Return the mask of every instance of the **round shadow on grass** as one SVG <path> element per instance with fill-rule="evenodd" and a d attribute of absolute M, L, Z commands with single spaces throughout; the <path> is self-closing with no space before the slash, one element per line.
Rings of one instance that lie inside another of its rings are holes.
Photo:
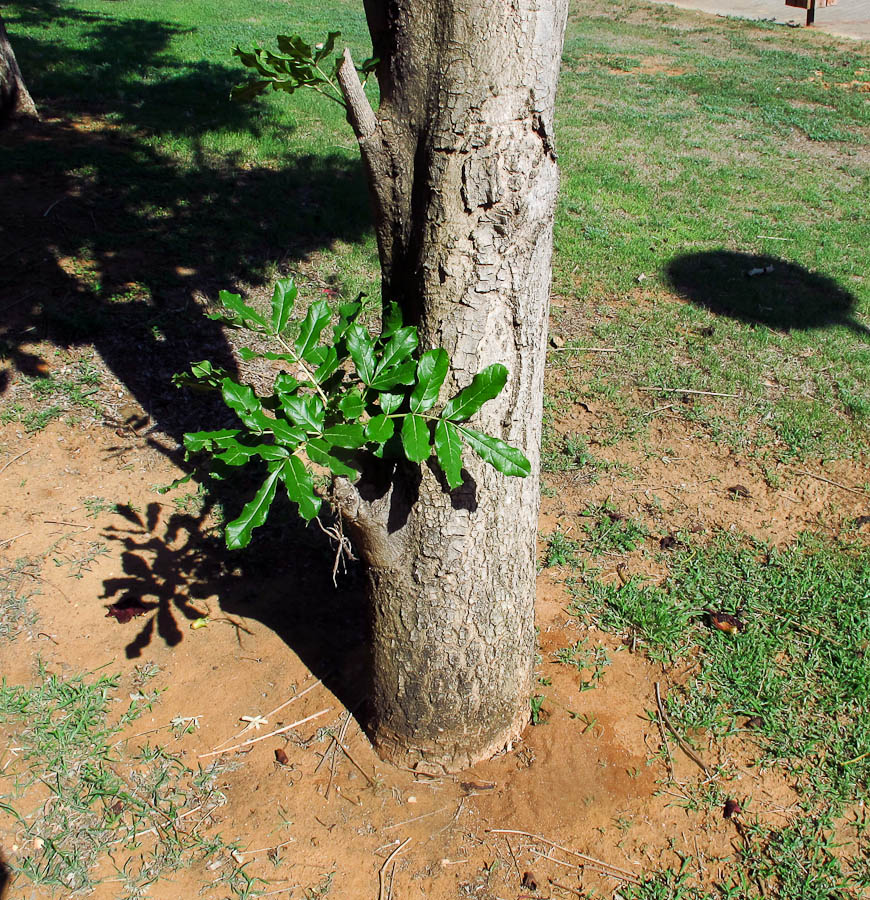
<path fill-rule="evenodd" d="M 863 336 L 870 336 L 870 330 L 854 319 L 853 312 L 857 299 L 832 279 L 780 258 L 732 252 L 725 250 L 681 255 L 671 260 L 665 268 L 666 277 L 674 291 L 689 301 L 718 315 L 725 316 L 751 324 L 762 324 L 779 331 L 804 330 L 843 325 Z"/>

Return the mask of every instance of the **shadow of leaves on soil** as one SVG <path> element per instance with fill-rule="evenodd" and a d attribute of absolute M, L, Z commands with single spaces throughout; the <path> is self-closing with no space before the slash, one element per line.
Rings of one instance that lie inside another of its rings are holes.
<path fill-rule="evenodd" d="M 864 337 L 870 337 L 870 330 L 853 317 L 857 298 L 832 279 L 780 258 L 753 255 L 722 250 L 681 255 L 670 260 L 665 271 L 669 284 L 679 295 L 717 315 L 733 318 L 748 324 L 761 324 L 779 331 L 804 330 L 843 326 Z"/>
<path fill-rule="evenodd" d="M 104 538 L 121 544 L 122 575 L 106 579 L 102 599 L 122 608 L 131 606 L 142 612 L 121 627 L 136 630 L 126 649 L 127 658 L 138 658 L 153 639 L 160 638 L 170 646 L 178 646 L 191 623 L 208 614 L 210 628 L 234 627 L 241 651 L 250 632 L 239 618 L 255 619 L 277 634 L 348 708 L 355 708 L 364 696 L 367 679 L 365 606 L 359 566 L 351 561 L 344 572 L 340 566 L 335 585 L 331 576 L 334 554 L 316 525 L 307 525 L 291 512 L 288 501 L 278 498 L 270 520 L 256 531 L 250 547 L 243 551 L 231 552 L 224 547 L 219 529 L 208 526 L 213 509 L 209 501 L 196 513 L 176 512 L 162 519 L 162 503 L 150 503 L 143 515 L 129 506 L 116 507 L 130 526 L 106 528 Z"/>

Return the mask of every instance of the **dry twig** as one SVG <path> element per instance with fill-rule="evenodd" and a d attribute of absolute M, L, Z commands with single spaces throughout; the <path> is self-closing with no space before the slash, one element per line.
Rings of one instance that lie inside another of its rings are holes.
<path fill-rule="evenodd" d="M 839 488 L 851 493 L 854 493 L 865 497 L 868 493 L 866 490 L 854 488 L 813 473 L 808 471 L 797 471 L 796 474 L 810 477 Z"/>
<path fill-rule="evenodd" d="M 706 765 L 684 741 L 670 721 L 664 709 L 660 694 L 660 687 L 659 682 L 655 682 L 655 687 L 656 699 L 659 713 L 663 721 L 676 740 L 678 744 L 687 756 L 699 766 L 707 777 L 711 775 L 710 771 Z"/>
<path fill-rule="evenodd" d="M 669 777 L 671 781 L 675 780 L 672 755 L 667 741 L 663 723 L 664 719 L 664 712 L 659 689 L 658 683 L 656 683 L 655 691 L 656 697 L 656 701 L 659 713 L 657 720 L 657 724 L 660 731 L 662 743 L 666 751 L 667 757 Z"/>
<path fill-rule="evenodd" d="M 0 470 L 0 475 L 10 466 L 16 461 L 32 451 L 29 449 L 14 457 L 5 464 Z"/>
<path fill-rule="evenodd" d="M 632 873 L 616 866 L 574 850 L 562 846 L 539 835 L 515 829 L 487 829 L 488 833 L 503 834 L 515 834 L 525 836 L 536 840 L 581 859 L 590 865 L 601 869 L 606 874 L 640 884 L 638 877 Z M 553 859 L 556 863 L 560 861 Z"/>
<path fill-rule="evenodd" d="M 322 683 L 319 678 L 315 683 L 299 693 L 294 695 L 288 700 L 278 706 L 260 718 L 267 719 L 279 712 L 308 693 Z M 217 751 L 228 743 L 236 739 L 251 729 L 250 722 L 241 731 L 216 746 L 213 750 Z"/>
<path fill-rule="evenodd" d="M 214 750 L 203 754 L 199 754 L 197 758 L 203 758 L 226 752 L 232 752 L 234 751 L 288 731 L 332 711 L 332 706 L 281 728 L 275 730 L 265 735 L 250 739 L 239 744 L 219 750 Z"/>
<path fill-rule="evenodd" d="M 379 900 L 387 900 L 386 886 L 384 878 L 386 870 L 389 865 L 406 847 L 410 842 L 412 838 L 408 837 L 394 850 L 391 852 L 382 865 L 378 873 L 379 885 Z"/>
<path fill-rule="evenodd" d="M 736 399 L 741 399 L 740 395 L 728 393 L 705 391 L 681 388 L 670 388 L 650 386 L 637 387 L 638 391 L 649 392 L 678 393 L 682 394 L 706 396 L 718 397 Z"/>

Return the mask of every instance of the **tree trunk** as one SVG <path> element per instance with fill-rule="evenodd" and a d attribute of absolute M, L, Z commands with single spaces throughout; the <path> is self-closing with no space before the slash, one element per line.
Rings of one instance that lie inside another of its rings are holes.
<path fill-rule="evenodd" d="M 369 178 L 382 266 L 384 302 L 398 301 L 407 323 L 418 324 L 423 347 L 445 347 L 454 365 L 441 400 L 467 385 L 481 368 L 498 361 L 511 372 L 505 391 L 478 414 L 475 426 L 522 449 L 533 465 L 526 479 L 505 477 L 466 451 L 466 481 L 460 488 L 449 492 L 436 466 L 398 466 L 384 484 L 336 485 L 336 497 L 368 567 L 371 614 L 372 669 L 370 735 L 382 757 L 414 766 L 422 762 L 454 772 L 494 754 L 514 740 L 528 722 L 535 649 L 534 610 L 541 421 L 553 219 L 558 182 L 553 137 L 554 102 L 568 0 L 365 0 L 382 98 L 376 117 L 367 106 L 347 55 L 340 77 Z"/>
<path fill-rule="evenodd" d="M 13 51 L 1 15 L 0 18 L 0 123 L 12 118 L 23 117 L 38 118 L 37 109 L 25 85 Z"/>

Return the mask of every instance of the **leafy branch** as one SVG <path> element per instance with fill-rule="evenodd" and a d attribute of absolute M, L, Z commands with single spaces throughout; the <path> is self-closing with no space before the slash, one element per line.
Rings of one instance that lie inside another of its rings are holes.
<path fill-rule="evenodd" d="M 315 468 L 356 482 L 367 458 L 403 458 L 419 464 L 434 456 L 451 490 L 462 484 L 462 450 L 464 443 L 502 474 L 524 477 L 530 473 L 530 463 L 520 451 L 496 437 L 479 432 L 465 423 L 504 388 L 509 373 L 501 363 L 486 367 L 438 412 L 434 411 L 451 362 L 442 348 L 420 351 L 417 327 L 403 325 L 398 305 L 392 304 L 385 315 L 381 334 L 374 339 L 358 320 L 363 307 L 360 298 L 332 309 L 324 299 L 311 304 L 301 322 L 289 322 L 298 293 L 292 278 L 276 282 L 268 318 L 244 302 L 239 295 L 223 291 L 219 296 L 224 309 L 210 318 L 274 339 L 282 352 L 241 349 L 242 359 L 267 358 L 287 365 L 275 378 L 270 395 L 262 397 L 207 361 L 194 364 L 189 374 L 175 375 L 175 385 L 218 391 L 239 420 L 239 428 L 187 433 L 183 439 L 187 454 L 207 453 L 212 474 L 223 478 L 229 469 L 258 461 L 266 464 L 267 477 L 236 519 L 226 526 L 226 543 L 231 550 L 248 546 L 254 528 L 265 522 L 280 482 L 306 521 L 318 515 L 323 499 L 315 486 Z"/>
<path fill-rule="evenodd" d="M 278 52 L 258 47 L 246 52 L 236 45 L 233 52 L 247 68 L 252 69 L 259 77 L 252 81 L 234 87 L 231 92 L 232 99 L 240 101 L 250 100 L 267 90 L 271 85 L 272 90 L 292 93 L 302 87 L 310 87 L 345 108 L 348 106 L 338 83 L 338 71 L 342 62 L 342 56 L 336 56 L 330 64 L 329 59 L 342 32 L 330 32 L 324 42 L 311 46 L 298 35 L 281 35 L 277 37 Z M 379 62 L 376 58 L 368 58 L 356 70 L 366 79 Z"/>

